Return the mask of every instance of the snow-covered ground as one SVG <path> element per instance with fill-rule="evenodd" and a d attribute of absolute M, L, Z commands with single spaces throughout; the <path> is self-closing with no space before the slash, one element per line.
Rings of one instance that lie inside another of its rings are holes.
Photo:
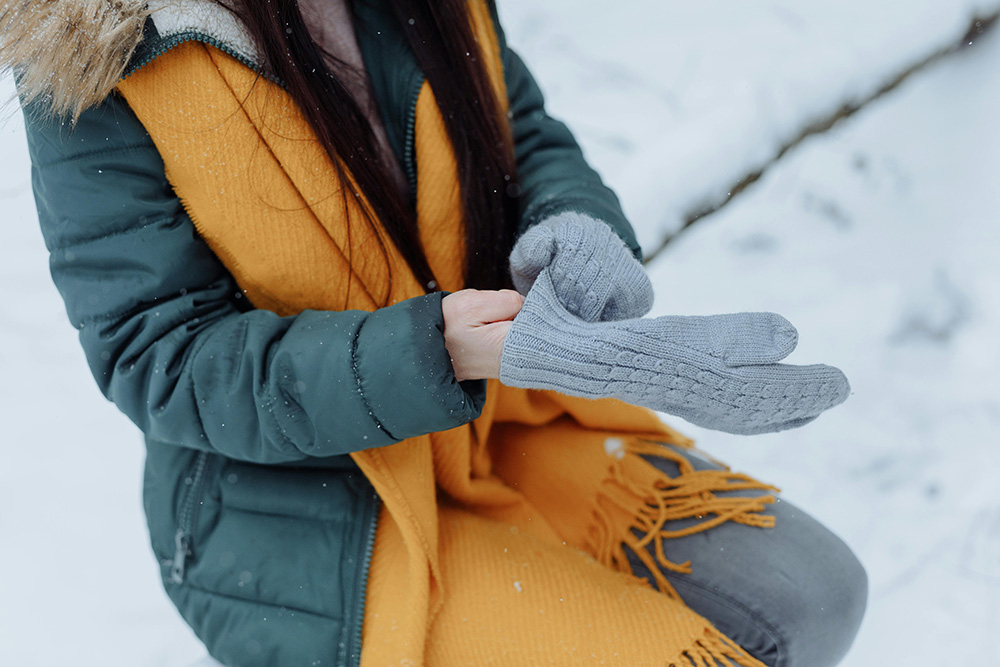
<path fill-rule="evenodd" d="M 804 430 L 739 439 L 682 425 L 709 452 L 784 488 L 787 497 L 822 519 L 854 547 L 869 569 L 872 585 L 869 615 L 846 666 L 1000 664 L 1000 491 L 995 481 L 1000 465 L 1000 240 L 1000 30 L 949 57 L 823 135 L 807 140 L 728 206 L 681 234 L 650 267 L 658 291 L 656 314 L 775 310 L 799 326 L 801 342 L 791 361 L 836 363 L 852 378 L 854 397 Z M 941 0 L 742 3 L 734 0 L 700 3 L 618 1 L 613 18 L 583 12 L 570 0 L 501 2 L 509 36 L 546 87 L 553 111 L 572 122 L 593 161 L 620 192 L 649 246 L 701 201 L 770 159 L 778 147 L 818 117 L 876 89 L 888 78 L 962 36 L 974 9 L 1000 8 L 995 0 Z M 22 129 L 16 117 L 0 129 L 0 427 L 0 666 L 188 667 L 205 654 L 164 597 L 146 537 L 138 498 L 142 453 L 138 432 L 96 391 L 47 272 L 46 254 L 35 222 Z"/>
<path fill-rule="evenodd" d="M 840 366 L 852 381 L 853 396 L 843 405 L 800 431 L 746 439 L 698 431 L 702 448 L 785 489 L 786 496 L 827 522 L 856 549 L 869 571 L 872 587 L 868 617 L 846 666 L 1000 664 L 1000 398 L 1000 71 L 1000 31 L 995 31 L 821 136 L 809 139 L 731 205 L 683 232 L 650 267 L 658 292 L 656 314 L 774 310 L 798 325 L 801 343 L 791 362 L 822 361 Z"/>
<path fill-rule="evenodd" d="M 739 179 L 771 161 L 780 149 L 813 123 L 828 117 L 844 105 L 864 100 L 888 81 L 932 53 L 958 43 L 974 18 L 1000 11 L 999 0 L 803 0 L 712 0 L 705 2 L 622 0 L 596 10 L 578 0 L 502 0 L 499 5 L 509 41 L 530 65 L 546 93 L 551 112 L 570 121 L 583 146 L 621 198 L 645 248 L 656 248 L 665 233 L 676 229 L 686 217 L 721 199 Z"/>

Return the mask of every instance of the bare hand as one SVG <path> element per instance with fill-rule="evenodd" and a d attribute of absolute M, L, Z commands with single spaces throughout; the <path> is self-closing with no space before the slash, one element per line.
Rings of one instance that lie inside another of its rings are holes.
<path fill-rule="evenodd" d="M 511 322 L 520 310 L 523 303 L 522 295 L 512 290 L 486 291 L 467 289 L 444 296 L 442 303 L 442 312 L 445 326 L 444 333 L 446 349 L 451 357 L 456 376 L 459 381 L 499 377 L 500 361 L 504 340 L 510 327 Z"/>

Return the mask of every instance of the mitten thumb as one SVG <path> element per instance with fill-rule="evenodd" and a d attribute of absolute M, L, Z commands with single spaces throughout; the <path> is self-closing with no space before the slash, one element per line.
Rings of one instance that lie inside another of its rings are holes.
<path fill-rule="evenodd" d="M 511 276 L 515 287 L 522 295 L 526 295 L 531 288 L 541 271 L 550 264 L 557 250 L 555 234 L 552 228 L 547 225 L 541 224 L 533 227 L 518 239 L 509 257 Z"/>
<path fill-rule="evenodd" d="M 670 337 L 676 343 L 718 359 L 728 366 L 733 367 L 776 363 L 790 354 L 797 346 L 798 334 L 793 325 L 780 315 L 767 312 L 745 312 L 709 316 L 671 317 L 657 318 L 665 323 L 669 323 Z"/>

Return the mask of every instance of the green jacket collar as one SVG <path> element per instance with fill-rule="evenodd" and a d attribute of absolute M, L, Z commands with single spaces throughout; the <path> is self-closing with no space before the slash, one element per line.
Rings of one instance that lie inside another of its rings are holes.
<path fill-rule="evenodd" d="M 424 77 L 414 56 L 387 3 L 379 0 L 357 0 L 354 5 L 357 38 L 372 86 L 373 97 L 385 127 L 390 146 L 406 172 L 410 193 L 417 192 L 414 146 L 415 112 L 417 99 Z M 211 0 L 156 0 L 150 3 L 150 19 L 145 23 L 143 38 L 125 70 L 126 77 L 182 43 L 194 41 L 212 45 L 266 76 L 258 64 L 256 48 L 246 31 L 235 16 Z"/>

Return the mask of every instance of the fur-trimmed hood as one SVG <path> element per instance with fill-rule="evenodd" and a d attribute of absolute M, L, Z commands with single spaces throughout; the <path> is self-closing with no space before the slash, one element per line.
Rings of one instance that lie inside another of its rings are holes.
<path fill-rule="evenodd" d="M 112 91 L 125 73 L 129 63 L 143 41 L 145 21 L 152 19 L 158 39 L 179 41 L 201 38 L 225 47 L 248 63 L 255 59 L 256 49 L 236 17 L 213 0 L 0 0 L 0 73 L 7 69 L 17 69 L 19 92 L 24 103 L 40 98 L 49 100 L 48 108 L 55 114 L 75 119 L 85 110 L 102 102 Z"/>
<path fill-rule="evenodd" d="M 51 110 L 58 114 L 75 118 L 85 109 L 101 102 L 114 88 L 120 79 L 129 60 L 142 39 L 144 23 L 150 14 L 146 0 L 0 0 L 0 69 L 17 68 L 22 99 L 29 101 L 42 97 L 51 100 Z"/>

